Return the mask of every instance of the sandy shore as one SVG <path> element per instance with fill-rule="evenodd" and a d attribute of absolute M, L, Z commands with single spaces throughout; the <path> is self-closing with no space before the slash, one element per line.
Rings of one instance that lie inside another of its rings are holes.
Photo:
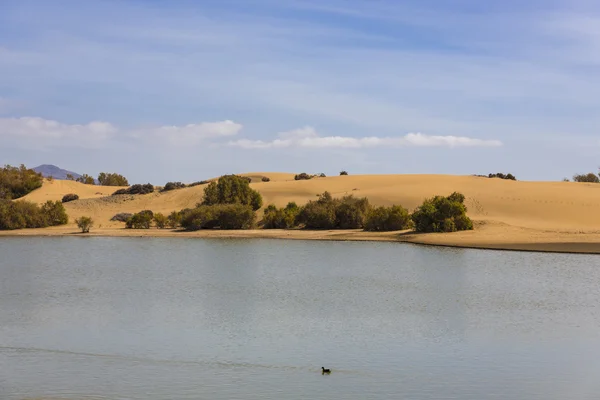
<path fill-rule="evenodd" d="M 408 231 L 394 232 L 366 232 L 359 230 L 327 230 L 321 231 L 299 230 L 234 230 L 230 231 L 208 230 L 192 232 L 164 229 L 135 230 L 120 228 L 107 228 L 93 229 L 89 234 L 81 234 L 74 225 L 55 228 L 16 230 L 18 231 L 0 231 L 0 237 L 53 236 L 86 237 L 167 237 L 190 238 L 247 238 L 335 241 L 379 241 L 462 248 L 567 253 L 600 254 L 600 233 L 581 234 L 548 232 L 528 230 L 506 226 L 492 226 L 479 223 L 475 231 L 444 234 L 417 234 Z M 528 241 L 523 240 L 525 234 Z"/>
<path fill-rule="evenodd" d="M 260 192 L 266 205 L 284 206 L 291 200 L 301 205 L 327 190 L 334 196 L 353 195 L 367 198 L 375 206 L 399 204 L 413 211 L 425 198 L 437 195 L 447 195 L 457 190 L 465 195 L 468 214 L 475 222 L 475 230 L 446 234 L 416 234 L 409 232 L 370 233 L 357 230 L 315 231 L 293 230 L 268 230 L 180 232 L 169 230 L 126 230 L 123 223 L 110 221 L 111 217 L 120 212 L 136 212 L 146 209 L 167 214 L 172 211 L 195 206 L 202 198 L 204 185 L 161 193 L 135 196 L 109 196 L 118 188 L 87 185 L 71 181 L 45 181 L 43 187 L 25 196 L 26 200 L 42 203 L 48 200 L 59 200 L 67 193 L 79 194 L 80 200 L 64 204 L 71 221 L 80 216 L 91 216 L 95 222 L 91 234 L 79 235 L 74 224 L 52 228 L 0 232 L 0 236 L 76 236 L 103 236 L 229 238 L 262 238 L 308 240 L 383 241 L 470 248 L 600 254 L 600 184 L 564 182 L 524 182 L 469 176 L 435 175 L 356 175 L 319 178 L 296 182 L 292 173 L 249 173 L 244 175 L 252 178 L 252 187 Z M 271 182 L 261 182 L 262 176 L 268 176 Z"/>

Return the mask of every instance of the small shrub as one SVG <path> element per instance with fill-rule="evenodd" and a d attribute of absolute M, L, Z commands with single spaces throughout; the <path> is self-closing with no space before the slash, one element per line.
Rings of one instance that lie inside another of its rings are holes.
<path fill-rule="evenodd" d="M 368 231 L 395 231 L 408 229 L 412 227 L 412 222 L 409 214 L 407 210 L 401 206 L 395 205 L 391 207 L 378 207 L 373 209 L 368 213 L 364 229 Z"/>
<path fill-rule="evenodd" d="M 344 170 L 345 171 L 341 171 L 339 175 L 342 176 L 347 176 L 348 174 L 348 172 Z"/>
<path fill-rule="evenodd" d="M 598 183 L 600 183 L 600 177 L 593 173 L 589 173 L 587 174 L 577 174 L 573 176 L 573 181 L 576 182 Z"/>
<path fill-rule="evenodd" d="M 264 175 L 261 179 L 262 182 L 270 182 L 270 178 L 265 176 Z"/>
<path fill-rule="evenodd" d="M 164 187 L 160 190 L 160 192 L 164 192 L 173 190 L 185 188 L 186 186 L 184 183 L 180 182 L 167 182 Z"/>
<path fill-rule="evenodd" d="M 156 213 L 153 217 L 154 221 L 156 227 L 160 229 L 164 229 L 167 225 L 168 219 L 164 214 L 160 213 Z"/>
<path fill-rule="evenodd" d="M 79 198 L 80 197 L 76 194 L 71 193 L 63 196 L 62 201 L 62 203 L 66 203 L 72 201 L 78 200 Z"/>
<path fill-rule="evenodd" d="M 422 205 L 415 210 L 410 218 L 414 221 L 416 232 L 452 232 L 460 230 L 469 230 L 473 229 L 473 224 L 466 214 L 467 209 L 464 203 L 465 196 L 456 192 L 447 197 L 438 196 L 425 200 Z"/>
<path fill-rule="evenodd" d="M 75 220 L 76 223 L 78 227 L 81 231 L 83 233 L 89 233 L 90 229 L 93 225 L 93 221 L 91 217 L 83 216 Z"/>
<path fill-rule="evenodd" d="M 75 177 L 72 174 L 68 173 L 66 175 L 66 180 L 75 181 Z"/>
<path fill-rule="evenodd" d="M 318 176 L 322 178 L 326 177 L 326 174 L 324 173 L 320 173 Z"/>
<path fill-rule="evenodd" d="M 308 174 L 303 172 L 304 173 L 302 173 L 295 175 L 294 179 L 297 180 L 309 180 L 313 177 L 312 176 Z"/>
<path fill-rule="evenodd" d="M 111 221 L 127 222 L 133 215 L 132 213 L 118 213 L 111 218 Z"/>
<path fill-rule="evenodd" d="M 126 189 L 120 189 L 114 192 L 113 195 L 119 195 L 128 194 L 126 195 L 146 194 L 153 193 L 154 191 L 154 187 L 152 184 L 148 183 L 146 184 L 135 184 L 130 187 Z"/>

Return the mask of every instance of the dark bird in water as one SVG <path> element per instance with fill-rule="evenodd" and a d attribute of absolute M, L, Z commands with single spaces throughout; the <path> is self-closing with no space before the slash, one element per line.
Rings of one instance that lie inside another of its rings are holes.
<path fill-rule="evenodd" d="M 322 369 L 322 375 L 326 374 L 330 374 L 331 372 L 331 370 L 329 369 L 325 369 L 323 366 Z"/>

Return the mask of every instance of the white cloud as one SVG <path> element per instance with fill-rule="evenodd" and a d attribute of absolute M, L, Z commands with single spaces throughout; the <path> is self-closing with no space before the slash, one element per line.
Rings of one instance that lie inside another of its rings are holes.
<path fill-rule="evenodd" d="M 231 136 L 235 135 L 242 129 L 242 125 L 229 120 L 217 122 L 205 122 L 180 126 L 164 126 L 155 128 L 128 130 L 122 130 L 108 122 L 94 121 L 84 125 L 76 124 L 68 124 L 36 117 L 22 117 L 20 118 L 0 118 L 0 139 L 6 143 L 13 143 L 18 147 L 43 149 L 47 148 L 68 147 L 97 148 L 102 147 L 110 141 L 122 139 L 128 137 L 138 140 L 145 140 L 150 139 L 174 146 L 181 145 L 192 146 L 206 139 Z"/>
<path fill-rule="evenodd" d="M 311 127 L 305 127 L 296 130 L 280 133 L 276 139 L 269 141 L 241 139 L 229 142 L 229 145 L 250 149 L 283 148 L 295 147 L 306 148 L 344 148 L 349 149 L 383 147 L 406 147 L 410 146 L 417 147 L 493 147 L 502 146 L 502 142 L 498 140 L 487 140 L 475 138 L 454 136 L 432 136 L 419 133 L 410 133 L 400 137 L 378 137 L 372 136 L 359 138 L 339 136 L 319 136 L 315 129 Z"/>
<path fill-rule="evenodd" d="M 183 145 L 188 146 L 196 144 L 207 139 L 232 136 L 237 135 L 243 126 L 230 120 L 216 122 L 206 122 L 195 124 L 190 124 L 183 126 L 164 126 L 151 130 L 151 134 L 160 139 L 164 139 L 173 145 Z"/>
<path fill-rule="evenodd" d="M 107 122 L 95 121 L 89 123 L 85 125 L 74 124 L 70 125 L 51 120 L 35 117 L 23 117 L 19 118 L 0 118 L 0 136 L 3 141 L 15 142 L 18 145 L 23 145 L 27 147 L 31 147 L 40 148 L 61 146 L 66 147 L 76 147 L 93 148 L 98 147 L 105 141 L 117 133 L 117 128 Z"/>

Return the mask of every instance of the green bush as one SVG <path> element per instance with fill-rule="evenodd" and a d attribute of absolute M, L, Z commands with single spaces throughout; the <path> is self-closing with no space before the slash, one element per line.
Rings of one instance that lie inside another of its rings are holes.
<path fill-rule="evenodd" d="M 185 229 L 191 231 L 203 229 L 212 229 L 216 228 L 225 229 L 251 229 L 254 225 L 256 216 L 252 206 L 239 204 L 219 204 L 215 205 L 200 205 L 194 209 L 181 211 L 181 226 Z"/>
<path fill-rule="evenodd" d="M 48 201 L 40 207 L 34 203 L 26 201 L 20 201 L 0 200 L 0 230 L 8 230 L 28 228 L 40 228 L 65 224 L 68 223 L 68 217 L 63 205 L 60 201 Z"/>
<path fill-rule="evenodd" d="M 204 190 L 204 198 L 201 204 L 206 206 L 222 204 L 238 204 L 251 206 L 253 210 L 259 210 L 262 206 L 262 197 L 259 192 L 250 188 L 248 178 L 235 175 L 226 175 L 219 178 L 217 182 L 211 182 Z"/>
<path fill-rule="evenodd" d="M 156 227 L 160 229 L 164 229 L 167 225 L 168 219 L 164 214 L 160 213 L 156 213 L 153 217 L 154 221 Z"/>
<path fill-rule="evenodd" d="M 464 195 L 456 192 L 447 197 L 437 196 L 430 199 L 426 199 L 421 206 L 414 211 L 411 217 L 415 225 L 416 232 L 452 232 L 462 230 L 470 230 L 474 228 L 472 222 L 466 215 L 467 208 L 464 204 Z"/>
<path fill-rule="evenodd" d="M 262 182 L 270 182 L 270 178 L 265 176 L 264 175 L 261 179 Z"/>
<path fill-rule="evenodd" d="M 409 229 L 412 227 L 412 221 L 408 211 L 401 206 L 395 205 L 391 207 L 378 207 L 370 210 L 367 216 L 364 229 L 368 231 L 395 231 Z"/>
<path fill-rule="evenodd" d="M 103 172 L 99 174 L 98 179 L 99 184 L 105 186 L 129 186 L 128 180 L 123 176 L 119 174 L 115 173 L 107 173 Z"/>
<path fill-rule="evenodd" d="M 19 167 L 14 167 L 7 165 L 0 170 L 0 199 L 16 199 L 24 196 L 36 189 L 40 188 L 43 183 L 43 177 L 41 173 L 38 173 L 31 169 L 27 169 L 23 164 Z"/>
<path fill-rule="evenodd" d="M 80 197 L 76 194 L 71 193 L 63 196 L 62 201 L 62 203 L 66 203 L 72 201 L 78 200 L 79 198 Z"/>
<path fill-rule="evenodd" d="M 342 176 L 347 176 L 348 174 L 348 172 L 344 170 L 342 171 L 341 171 L 339 175 Z"/>
<path fill-rule="evenodd" d="M 152 223 L 154 215 L 151 210 L 144 210 L 140 212 L 132 215 L 126 222 L 126 228 L 131 229 L 149 229 Z"/>
<path fill-rule="evenodd" d="M 304 173 L 302 173 L 295 175 L 294 179 L 297 180 L 308 180 L 312 179 L 313 176 L 312 176 L 308 174 L 303 172 Z"/>
<path fill-rule="evenodd" d="M 93 225 L 93 221 L 91 217 L 83 216 L 75 220 L 76 223 L 78 227 L 81 231 L 83 233 L 88 233 L 90 229 Z"/>
<path fill-rule="evenodd" d="M 600 183 L 600 177 L 593 173 L 589 173 L 587 174 L 578 174 L 573 176 L 573 181 L 576 182 L 598 183 Z"/>
<path fill-rule="evenodd" d="M 300 211 L 300 209 L 295 202 L 290 202 L 285 208 L 277 209 L 277 207 L 273 205 L 269 205 L 264 211 L 264 216 L 261 222 L 264 229 L 287 229 L 295 227 L 297 224 L 297 217 Z"/>

